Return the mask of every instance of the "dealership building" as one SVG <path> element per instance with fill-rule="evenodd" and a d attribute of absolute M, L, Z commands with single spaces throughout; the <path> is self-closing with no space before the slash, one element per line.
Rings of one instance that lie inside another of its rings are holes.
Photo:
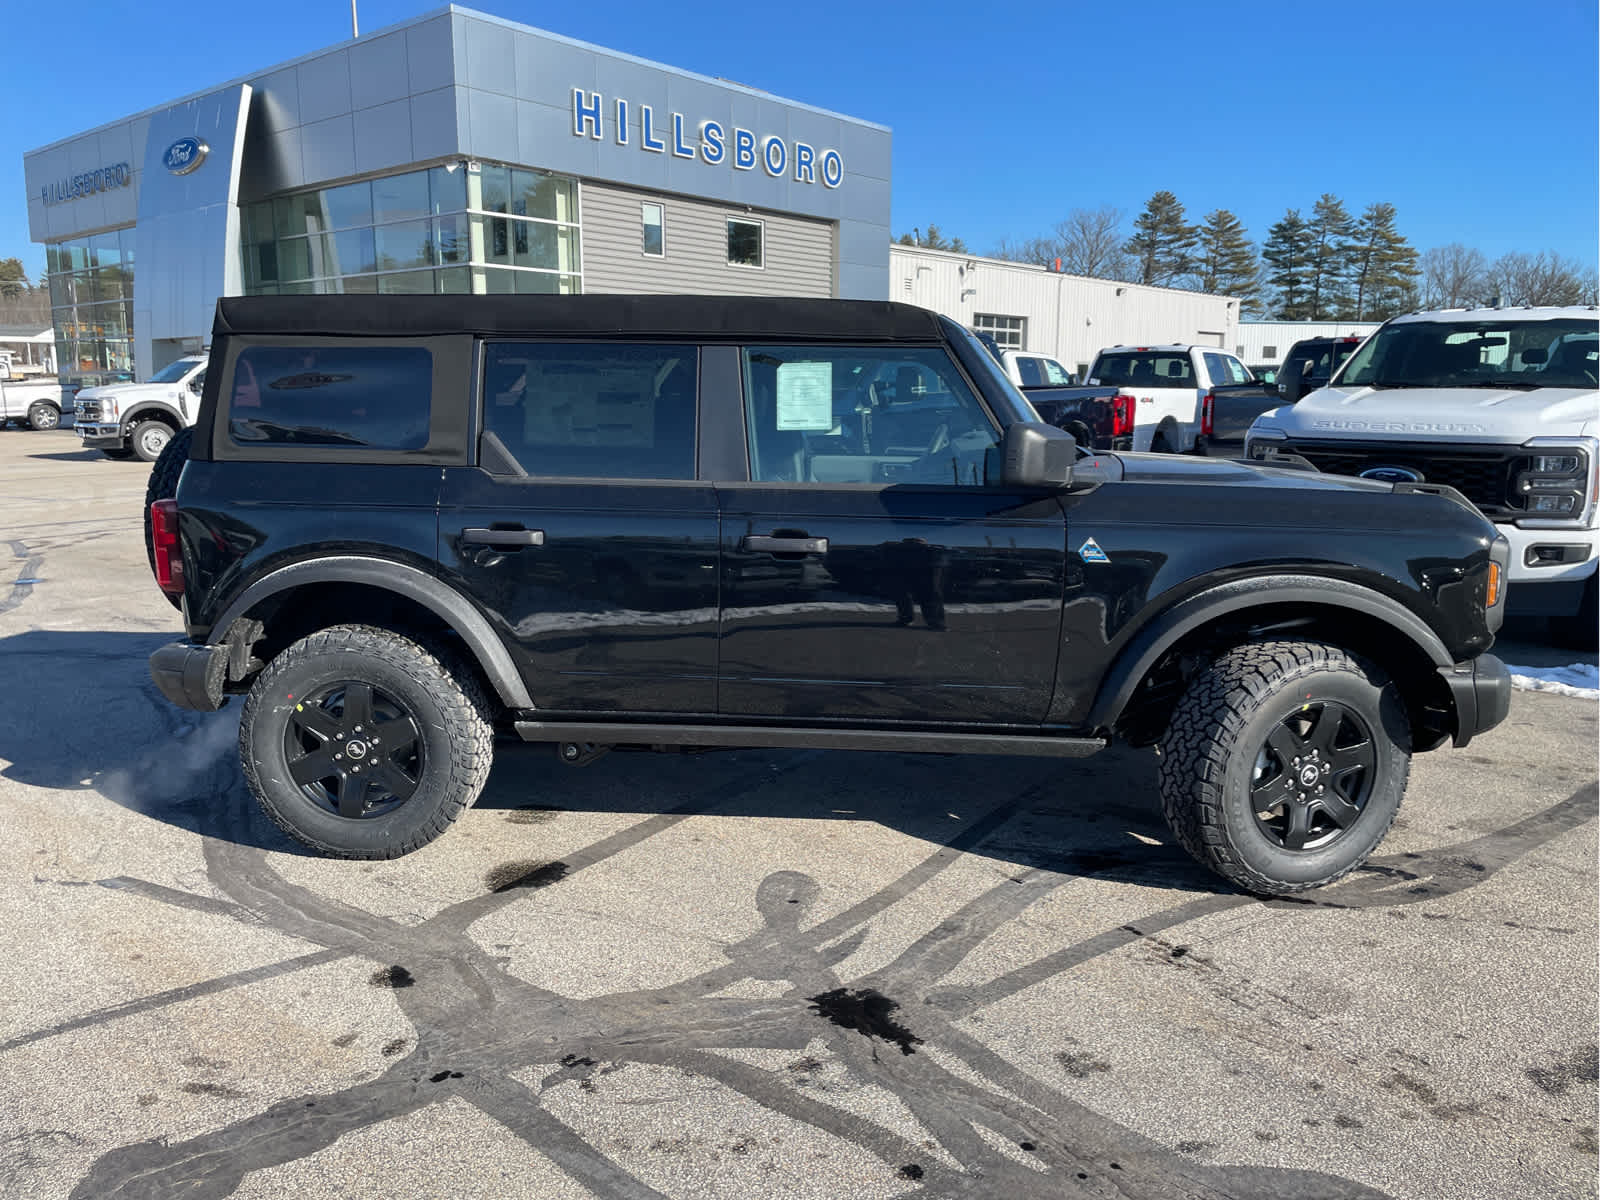
<path fill-rule="evenodd" d="M 208 342 L 216 297 L 242 294 L 683 292 L 884 298 L 889 295 L 891 134 L 888 128 L 452 6 L 31 151 L 23 157 L 31 238 L 45 244 L 58 363 L 64 382 L 88 384 L 149 373 Z"/>

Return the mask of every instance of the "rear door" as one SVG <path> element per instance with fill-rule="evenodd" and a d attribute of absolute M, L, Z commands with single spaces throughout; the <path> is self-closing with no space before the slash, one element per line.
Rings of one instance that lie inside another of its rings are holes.
<path fill-rule="evenodd" d="M 695 479 L 699 348 L 689 345 L 507 341 L 485 343 L 481 350 L 482 400 L 477 465 L 445 470 L 440 506 L 439 555 L 442 574 L 473 596 L 497 626 L 517 662 L 537 707 L 556 712 L 715 713 L 718 528 L 715 489 Z"/>
<path fill-rule="evenodd" d="M 719 709 L 723 716 L 1033 725 L 1049 708 L 1059 643 L 1066 535 L 1064 511 L 1052 492 L 1023 492 L 1000 486 L 997 425 L 942 345 L 908 347 L 753 345 L 740 348 L 738 369 L 723 397 L 727 419 L 746 427 L 748 456 L 718 482 L 722 519 L 722 597 Z"/>

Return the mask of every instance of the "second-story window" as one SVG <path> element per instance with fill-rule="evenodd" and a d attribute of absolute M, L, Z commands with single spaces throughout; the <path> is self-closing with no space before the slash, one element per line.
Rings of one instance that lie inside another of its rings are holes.
<path fill-rule="evenodd" d="M 642 203 L 642 255 L 649 257 L 664 257 L 664 218 L 662 205 L 653 203 Z"/>

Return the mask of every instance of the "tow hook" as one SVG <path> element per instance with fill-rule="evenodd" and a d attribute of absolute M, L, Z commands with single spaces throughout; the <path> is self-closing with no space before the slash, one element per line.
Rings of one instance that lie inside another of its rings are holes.
<path fill-rule="evenodd" d="M 586 742 L 560 742 L 557 750 L 560 761 L 569 766 L 580 767 L 589 765 L 606 754 L 613 748 L 609 745 L 602 745 Z"/>

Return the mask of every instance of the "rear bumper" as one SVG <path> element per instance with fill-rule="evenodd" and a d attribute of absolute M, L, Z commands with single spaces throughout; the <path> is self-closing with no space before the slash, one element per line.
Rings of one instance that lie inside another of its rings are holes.
<path fill-rule="evenodd" d="M 226 646 L 198 645 L 187 642 L 175 642 L 162 647 L 150 656 L 149 663 L 152 680 L 167 699 L 179 707 L 193 711 L 207 712 L 219 710 L 228 701 L 222 692 L 228 659 Z"/>
<path fill-rule="evenodd" d="M 1512 688 L 1510 674 L 1504 663 L 1493 654 L 1484 654 L 1474 659 L 1438 670 L 1451 690 L 1455 705 L 1457 724 L 1453 744 L 1458 747 L 1465 746 L 1478 734 L 1488 731 L 1502 722 L 1509 712 Z"/>

